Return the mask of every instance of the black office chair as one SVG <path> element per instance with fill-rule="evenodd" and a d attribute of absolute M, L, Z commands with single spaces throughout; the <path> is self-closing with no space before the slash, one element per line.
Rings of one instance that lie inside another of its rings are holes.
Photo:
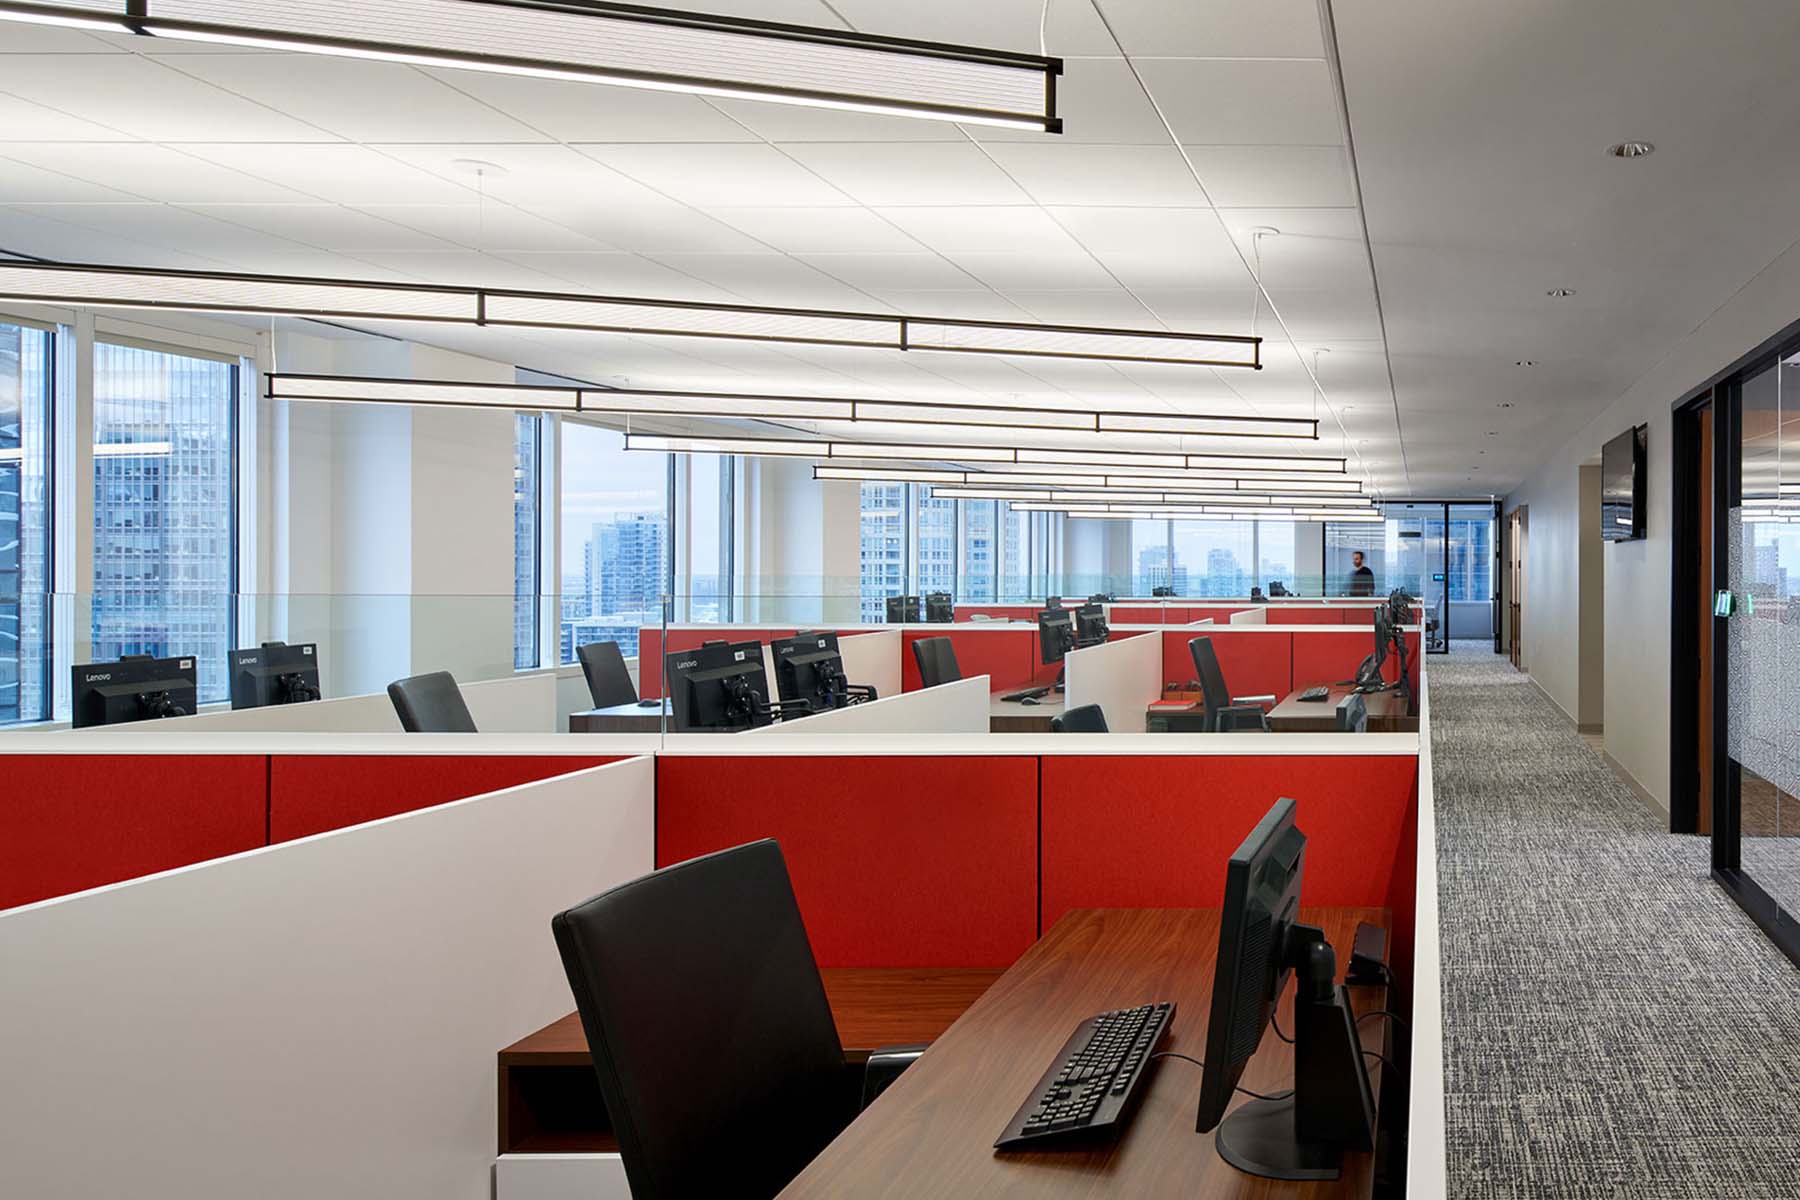
<path fill-rule="evenodd" d="M 962 677 L 955 655 L 952 642 L 948 637 L 919 638 L 911 644 L 920 673 L 923 687 L 933 687 L 945 683 L 960 681 Z"/>
<path fill-rule="evenodd" d="M 594 707 L 601 708 L 636 703 L 639 697 L 617 642 L 607 641 L 595 641 L 578 646 L 577 652 Z"/>
<path fill-rule="evenodd" d="M 1063 714 L 1053 717 L 1050 724 L 1052 733 L 1105 733 L 1109 731 L 1103 710 L 1095 703 L 1066 710 Z"/>
<path fill-rule="evenodd" d="M 677 864 L 609 890 L 552 918 L 552 929 L 575 999 L 634 1200 L 765 1200 L 776 1195 L 857 1114 L 860 1081 L 865 1104 L 923 1050 L 922 1046 L 879 1050 L 866 1069 L 848 1066 L 779 848 L 774 840 L 763 840 Z"/>
<path fill-rule="evenodd" d="M 398 680 L 390 684 L 387 689 L 404 731 L 431 733 L 477 733 L 476 726 L 453 677 L 449 672 L 439 671 Z"/>
<path fill-rule="evenodd" d="M 1209 637 L 1200 637 L 1189 641 L 1190 652 L 1201 687 L 1206 732 L 1268 731 L 1265 704 L 1272 705 L 1278 699 L 1272 695 L 1231 696 Z"/>

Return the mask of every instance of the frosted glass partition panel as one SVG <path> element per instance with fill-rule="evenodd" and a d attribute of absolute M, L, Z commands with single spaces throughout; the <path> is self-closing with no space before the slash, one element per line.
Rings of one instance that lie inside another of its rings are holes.
<path fill-rule="evenodd" d="M 1800 911 L 1800 748 L 1800 544 L 1800 517 L 1786 493 L 1800 490 L 1800 428 L 1788 416 L 1800 417 L 1800 368 L 1783 363 L 1745 379 L 1742 390 L 1740 491 L 1728 519 L 1728 568 L 1733 607 L 1728 622 L 1728 753 L 1740 769 L 1741 868 L 1789 913 Z"/>

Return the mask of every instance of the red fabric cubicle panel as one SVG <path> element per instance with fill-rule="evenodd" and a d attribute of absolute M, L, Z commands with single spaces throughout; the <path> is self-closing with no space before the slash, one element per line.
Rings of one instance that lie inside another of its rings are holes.
<path fill-rule="evenodd" d="M 1022 686 L 1031 680 L 1038 657 L 1036 628 L 959 630 L 955 625 L 930 628 L 909 628 L 902 631 L 902 690 L 908 692 L 921 688 L 921 679 L 912 645 L 918 639 L 941 636 L 950 638 L 962 678 L 989 675 L 991 689 Z"/>
<path fill-rule="evenodd" d="M 1175 756 L 1043 756 L 1042 761 L 1042 922 L 1045 929 L 1071 907 L 1216 907 L 1222 902 L 1226 860 L 1279 797 L 1298 801 L 1297 825 L 1308 837 L 1302 902 L 1315 905 L 1388 906 L 1393 900 L 1396 878 L 1417 848 L 1407 840 L 1410 813 L 1416 811 L 1416 756 Z"/>
<path fill-rule="evenodd" d="M 269 842 L 277 843 L 433 806 L 620 760 L 620 756 L 439 755 L 276 755 L 269 760 L 268 799 Z"/>
<path fill-rule="evenodd" d="M 1357 666 L 1375 649 L 1372 629 L 1320 630 L 1316 632 L 1297 633 L 1293 635 L 1293 686 L 1298 688 L 1353 679 Z"/>
<path fill-rule="evenodd" d="M 638 691 L 640 699 L 658 699 L 662 697 L 662 665 L 663 661 L 662 632 L 661 627 L 647 627 L 639 629 L 638 675 Z"/>
<path fill-rule="evenodd" d="M 1163 606 L 1131 606 L 1114 604 L 1110 608 L 1109 622 L 1116 624 L 1169 624 L 1184 623 L 1187 619 L 1185 608 L 1170 609 Z"/>
<path fill-rule="evenodd" d="M 1400 833 L 1400 852 L 1396 860 L 1385 905 L 1390 911 L 1390 934 L 1388 962 L 1399 988 L 1396 1007 L 1400 1011 L 1411 1013 L 1413 971 L 1417 917 L 1417 847 L 1419 806 L 1418 802 L 1419 780 L 1415 770 L 1411 800 Z"/>
<path fill-rule="evenodd" d="M 1187 621 L 1191 622 L 1211 619 L 1216 625 L 1228 625 L 1233 614 L 1244 610 L 1245 606 L 1236 607 L 1192 607 L 1187 610 Z"/>
<path fill-rule="evenodd" d="M 1164 682 L 1186 683 L 1196 677 L 1188 642 L 1197 637 L 1208 637 L 1211 641 L 1227 685 L 1233 695 L 1242 696 L 1271 694 L 1282 698 L 1292 689 L 1293 667 L 1293 642 L 1297 634 L 1222 626 L 1189 628 L 1164 632 Z"/>
<path fill-rule="evenodd" d="M 11 907 L 249 850 L 265 844 L 267 758 L 262 755 L 103 755 L 63 754 L 0 756 L 6 787 L 0 803 L 0 908 Z"/>
<path fill-rule="evenodd" d="M 1345 623 L 1346 614 L 1355 613 L 1360 610 L 1334 607 L 1315 607 L 1305 608 L 1284 606 L 1268 610 L 1266 623 L 1272 625 L 1339 625 Z"/>
<path fill-rule="evenodd" d="M 1034 621 L 1040 607 L 1031 605 L 986 604 L 956 604 L 953 608 L 955 620 L 959 622 L 970 620 L 973 616 L 980 615 L 999 620 Z"/>
<path fill-rule="evenodd" d="M 822 966 L 1008 966 L 1037 937 L 1037 766 L 1035 757 L 829 756 L 799 757 L 658 757 L 656 861 L 659 867 L 768 836 L 780 841 L 816 957 Z"/>

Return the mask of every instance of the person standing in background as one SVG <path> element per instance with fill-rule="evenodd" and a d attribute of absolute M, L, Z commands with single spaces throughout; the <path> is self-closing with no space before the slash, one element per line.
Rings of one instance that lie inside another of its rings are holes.
<path fill-rule="evenodd" d="M 1363 551 L 1354 551 L 1352 557 L 1352 570 L 1349 577 L 1347 594 L 1353 597 L 1366 597 L 1375 595 L 1375 586 L 1374 575 L 1371 569 L 1365 565 Z"/>

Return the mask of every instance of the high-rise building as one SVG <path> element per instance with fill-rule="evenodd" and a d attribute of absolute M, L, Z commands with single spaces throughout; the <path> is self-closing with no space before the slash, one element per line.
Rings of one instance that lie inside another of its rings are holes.
<path fill-rule="evenodd" d="M 100 342 L 94 354 L 94 524 L 91 653 L 96 662 L 126 654 L 195 655 L 202 703 L 226 698 L 225 657 L 232 644 L 235 581 L 233 473 L 237 364 Z"/>
<path fill-rule="evenodd" d="M 608 522 L 596 523 L 584 547 L 582 589 L 575 605 L 570 603 L 571 580 L 565 580 L 565 595 L 560 625 L 561 661 L 573 660 L 575 647 L 596 640 L 616 640 L 627 657 L 637 654 L 639 627 L 661 620 L 661 598 L 667 586 L 668 548 L 668 522 L 661 512 L 626 513 Z"/>
<path fill-rule="evenodd" d="M 1172 567 L 1169 547 L 1165 544 L 1153 544 L 1140 549 L 1137 567 L 1137 576 L 1146 590 L 1164 586 L 1172 587 L 1177 595 L 1188 595 L 1188 569 L 1176 559 Z"/>
<path fill-rule="evenodd" d="M 864 483 L 861 487 L 860 612 L 864 622 L 879 622 L 885 619 L 885 601 L 888 596 L 904 593 L 906 587 L 906 484 Z"/>

